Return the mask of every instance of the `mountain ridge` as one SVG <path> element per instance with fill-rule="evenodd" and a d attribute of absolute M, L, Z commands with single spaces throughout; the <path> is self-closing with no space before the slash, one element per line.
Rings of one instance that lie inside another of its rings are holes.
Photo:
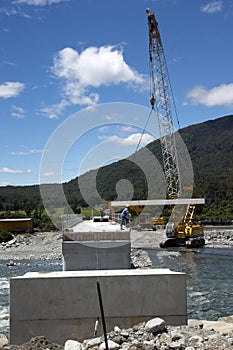
<path fill-rule="evenodd" d="M 233 210 L 233 144 L 232 140 L 233 136 L 233 115 L 229 115 L 188 126 L 178 130 L 188 150 L 192 162 L 194 174 L 194 197 L 203 197 L 207 200 L 205 207 L 200 214 L 205 215 L 212 210 L 223 207 L 227 207 L 229 212 Z M 145 176 L 140 168 L 134 165 L 132 161 L 133 155 L 127 158 L 98 169 L 98 173 L 96 185 L 97 189 L 102 197 L 107 200 L 115 200 L 117 196 L 115 185 L 120 179 L 126 179 L 133 184 L 134 192 L 134 198 L 141 199 L 147 198 L 148 191 Z M 28 186 L 10 186 L 0 187 L 0 210 L 15 210 L 24 209 L 25 206 L 31 206 L 34 210 L 41 202 L 39 185 L 30 185 Z M 80 193 L 78 177 L 63 184 L 64 191 L 70 205 L 85 206 L 86 204 Z M 146 146 L 155 156 L 161 162 L 161 152 L 159 140 L 156 140 Z M 90 171 L 80 176 L 85 181 L 90 181 Z"/>

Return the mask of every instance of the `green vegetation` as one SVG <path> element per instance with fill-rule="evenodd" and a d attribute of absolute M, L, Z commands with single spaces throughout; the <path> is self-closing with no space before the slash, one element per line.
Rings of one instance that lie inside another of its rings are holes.
<path fill-rule="evenodd" d="M 13 237 L 11 233 L 7 231 L 1 230 L 0 231 L 0 243 L 10 241 Z"/>
<path fill-rule="evenodd" d="M 182 137 L 187 147 L 192 161 L 194 173 L 194 197 L 204 197 L 206 201 L 206 205 L 197 207 L 196 218 L 204 220 L 218 220 L 229 221 L 233 220 L 233 147 L 232 139 L 233 137 L 233 117 L 232 115 L 194 125 L 181 129 L 179 133 Z M 16 215 L 24 215 L 32 217 L 35 225 L 39 227 L 48 229 L 54 227 L 44 209 L 41 202 L 39 185 L 33 186 L 12 186 L 0 187 L 0 213 L 0 218 L 11 217 L 21 217 Z M 101 197 L 108 201 L 117 199 L 116 184 L 122 179 L 127 179 L 132 185 L 133 191 L 133 199 L 143 199 L 147 198 L 147 184 L 145 176 L 142 170 L 134 162 L 135 154 L 130 157 L 99 169 L 96 180 L 96 187 Z M 90 216 L 90 209 L 82 197 L 79 189 L 78 177 L 62 185 L 67 199 L 74 213 L 81 213 L 85 216 Z M 157 139 L 146 147 L 155 154 L 157 159 L 161 162 L 160 142 Z M 92 170 L 82 176 L 83 181 L 86 185 L 88 190 L 94 194 L 91 183 Z M 62 215 L 62 209 L 53 209 L 52 215 L 58 218 Z M 48 189 L 53 197 L 55 202 L 56 191 L 52 190 L 53 185 L 46 185 Z M 161 180 L 157 174 L 152 174 L 158 184 Z M 98 205 L 98 198 L 93 198 L 93 202 Z M 153 172 L 153 168 L 148 168 L 148 172 Z M 155 198 L 159 198 L 157 193 Z"/>

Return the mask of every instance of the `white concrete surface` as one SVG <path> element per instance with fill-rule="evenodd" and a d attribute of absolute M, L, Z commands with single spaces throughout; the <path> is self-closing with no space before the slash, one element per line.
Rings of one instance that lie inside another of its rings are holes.
<path fill-rule="evenodd" d="M 121 328 L 128 328 L 140 322 L 156 317 L 161 317 L 169 324 L 174 325 L 187 324 L 186 289 L 185 274 L 171 271 L 167 269 L 141 269 L 129 270 L 118 270 L 80 271 L 71 271 L 42 273 L 28 273 L 23 276 L 11 278 L 10 283 L 10 344 L 21 344 L 27 341 L 32 337 L 42 335 L 48 337 L 51 341 L 64 344 L 67 339 L 81 339 L 93 337 L 94 328 L 96 319 L 100 315 L 96 282 L 100 283 L 106 322 L 108 331 L 117 325 Z M 98 334 L 102 335 L 102 325 L 99 326 Z"/>
<path fill-rule="evenodd" d="M 71 232 L 113 232 L 120 231 L 120 224 L 114 221 L 104 222 L 95 222 L 92 220 L 88 220 L 80 222 L 78 224 L 73 226 Z M 125 230 L 129 231 L 128 229 Z"/>

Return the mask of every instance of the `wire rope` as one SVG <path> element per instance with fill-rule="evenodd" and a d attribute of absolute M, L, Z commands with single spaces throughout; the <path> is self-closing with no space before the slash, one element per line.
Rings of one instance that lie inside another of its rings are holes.
<path fill-rule="evenodd" d="M 153 109 L 151 109 L 149 114 L 144 128 L 142 132 L 138 143 L 136 148 L 136 152 L 137 152 L 141 143 L 143 136 L 145 132 L 151 116 L 152 112 Z"/>
<path fill-rule="evenodd" d="M 169 72 L 167 64 L 165 55 L 164 54 L 164 58 L 166 70 L 167 74 L 168 82 L 171 94 L 172 102 L 174 108 L 174 112 L 175 114 L 178 127 L 180 130 L 180 124 L 178 116 L 177 109 L 174 96 L 173 90 L 172 86 Z"/>

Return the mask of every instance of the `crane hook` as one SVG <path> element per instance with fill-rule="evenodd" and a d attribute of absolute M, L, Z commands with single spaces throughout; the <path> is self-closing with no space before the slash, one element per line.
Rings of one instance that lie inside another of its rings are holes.
<path fill-rule="evenodd" d="M 154 109 L 155 102 L 155 98 L 153 94 L 150 100 L 150 104 L 151 102 L 152 109 Z"/>

